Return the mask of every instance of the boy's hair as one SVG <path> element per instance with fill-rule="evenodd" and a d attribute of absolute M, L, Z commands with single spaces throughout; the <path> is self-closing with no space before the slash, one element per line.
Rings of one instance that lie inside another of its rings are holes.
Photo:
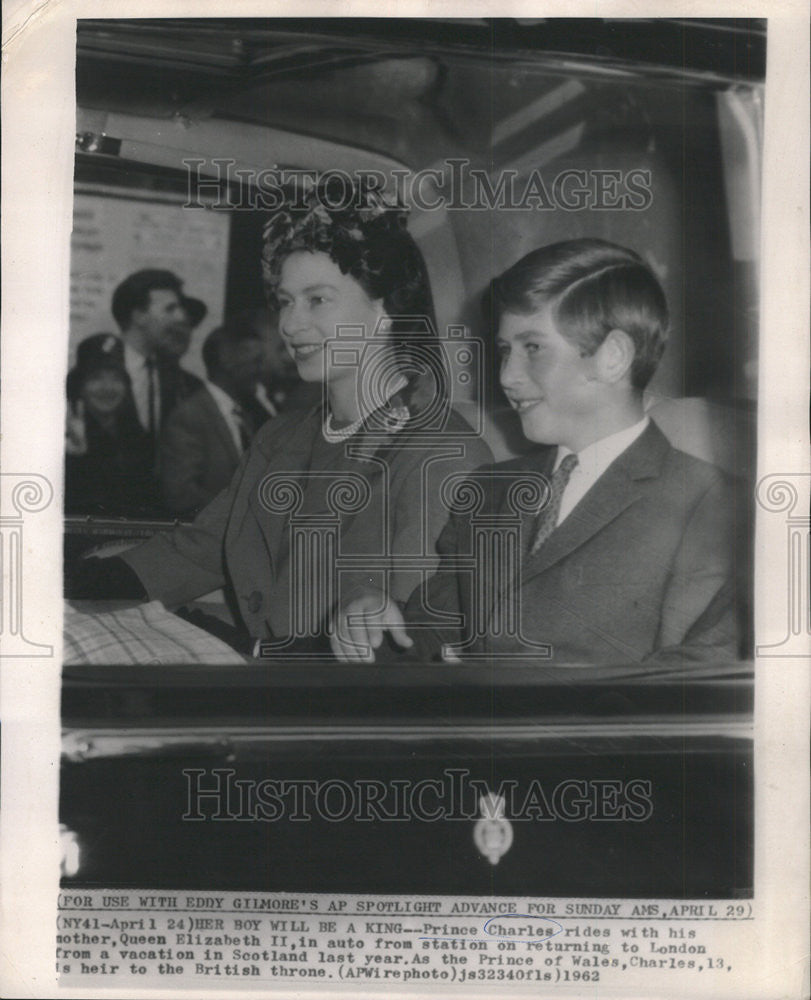
<path fill-rule="evenodd" d="M 643 390 L 656 369 L 665 347 L 669 319 L 666 299 L 660 284 L 650 268 L 635 251 L 598 239 L 584 238 L 544 246 L 528 254 L 491 282 L 490 301 L 495 328 L 505 312 L 523 315 L 535 313 L 549 303 L 562 335 L 577 347 L 583 356 L 593 355 L 612 329 L 623 330 L 631 339 L 636 350 L 631 371 L 632 386 Z"/>

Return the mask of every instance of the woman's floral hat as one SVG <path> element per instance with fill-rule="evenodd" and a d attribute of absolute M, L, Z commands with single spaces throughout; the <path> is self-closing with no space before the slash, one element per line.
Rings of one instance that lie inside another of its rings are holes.
<path fill-rule="evenodd" d="M 271 218 L 264 227 L 262 261 L 263 279 L 268 290 L 272 292 L 277 287 L 283 262 L 288 255 L 296 251 L 325 252 L 336 262 L 343 272 L 362 277 L 368 270 L 366 252 L 369 244 L 392 232 L 406 227 L 408 211 L 403 205 L 387 200 L 370 178 L 357 178 L 353 184 L 343 175 L 330 177 L 313 185 L 303 197 L 299 194 Z"/>

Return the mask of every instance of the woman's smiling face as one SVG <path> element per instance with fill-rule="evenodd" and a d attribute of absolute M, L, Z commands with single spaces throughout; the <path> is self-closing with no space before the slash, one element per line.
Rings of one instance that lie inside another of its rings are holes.
<path fill-rule="evenodd" d="M 92 372 L 85 378 L 81 390 L 80 395 L 88 411 L 95 416 L 104 417 L 111 415 L 121 406 L 125 399 L 127 390 L 127 385 L 123 375 L 112 369 L 99 369 Z"/>
<path fill-rule="evenodd" d="M 325 352 L 325 343 L 337 337 L 339 328 L 352 328 L 357 331 L 353 337 L 348 331 L 341 337 L 349 348 L 357 347 L 357 342 L 373 337 L 386 313 L 382 301 L 372 301 L 356 279 L 342 273 L 337 265 L 326 253 L 298 251 L 291 254 L 284 260 L 276 296 L 279 307 L 279 329 L 289 353 L 296 363 L 299 375 L 305 382 L 332 381 L 347 376 L 356 377 L 357 369 L 351 364 L 335 365 L 331 350 Z"/>

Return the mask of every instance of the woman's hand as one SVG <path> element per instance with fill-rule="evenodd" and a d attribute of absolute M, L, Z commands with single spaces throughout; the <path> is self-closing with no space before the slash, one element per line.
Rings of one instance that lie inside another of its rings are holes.
<path fill-rule="evenodd" d="M 88 450 L 84 412 L 84 400 L 77 400 L 75 406 L 68 401 L 66 418 L 65 447 L 66 454 L 73 456 L 81 456 L 86 455 Z"/>
<path fill-rule="evenodd" d="M 413 640 L 407 635 L 403 615 L 398 605 L 377 591 L 371 591 L 354 598 L 340 610 L 335 621 L 336 629 L 330 640 L 333 653 L 340 662 L 375 662 L 374 651 L 382 644 L 384 633 L 388 631 L 395 643 L 403 649 L 412 648 Z M 350 623 L 350 618 L 362 616 L 362 620 Z"/>

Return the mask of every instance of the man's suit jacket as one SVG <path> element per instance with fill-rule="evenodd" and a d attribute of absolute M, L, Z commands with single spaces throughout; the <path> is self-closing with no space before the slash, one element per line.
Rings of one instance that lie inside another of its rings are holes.
<path fill-rule="evenodd" d="M 299 516 L 298 489 L 308 483 L 315 444 L 320 438 L 323 417 L 320 406 L 308 413 L 290 412 L 273 419 L 260 429 L 229 485 L 189 525 L 155 537 L 120 556 L 136 572 L 150 600 L 159 600 L 172 608 L 225 585 L 230 588 L 245 626 L 252 637 L 281 639 L 302 634 L 293 628 L 295 592 L 304 594 L 297 616 L 310 619 L 311 635 L 323 634 L 326 594 L 319 595 L 329 577 L 328 560 L 307 562 L 299 576 L 290 569 L 289 535 L 291 519 Z M 346 444 L 356 457 L 339 458 L 340 469 L 313 472 L 324 489 L 340 478 L 352 480 L 347 488 L 332 492 L 319 509 L 306 511 L 311 524 L 340 524 L 337 555 L 358 560 L 341 575 L 340 598 L 345 598 L 356 587 L 381 588 L 388 577 L 388 589 L 394 599 L 404 602 L 420 580 L 420 569 L 405 567 L 401 557 L 424 557 L 428 576 L 437 566 L 435 542 L 449 514 L 441 500 L 440 485 L 449 474 L 465 475 L 492 456 L 486 445 L 472 435 L 469 426 L 451 410 L 444 433 L 427 439 L 416 421 L 410 421 L 400 430 L 365 443 L 361 433 Z M 357 497 L 364 501 L 362 507 L 351 511 Z"/>
<path fill-rule="evenodd" d="M 240 452 L 216 402 L 206 388 L 202 387 L 191 396 L 179 404 L 169 416 L 161 433 L 159 471 L 162 499 L 168 511 L 177 515 L 193 514 L 200 510 L 228 485 L 240 461 Z"/>
<path fill-rule="evenodd" d="M 524 654 L 541 664 L 660 661 L 679 662 L 737 658 L 731 536 L 735 511 L 726 481 L 719 469 L 673 448 L 653 423 L 618 457 L 534 555 L 527 552 L 534 518 L 524 517 L 519 572 L 510 579 L 478 578 L 455 563 L 471 553 L 473 523 L 469 514 L 453 514 L 437 545 L 447 567 L 411 596 L 405 613 L 408 623 L 429 622 L 433 611 L 463 615 L 463 627 L 409 628 L 418 655 L 427 658 L 438 655 L 443 644 L 473 638 L 469 651 L 491 654 Z M 489 484 L 482 514 L 509 514 L 508 488 L 513 476 L 539 472 L 551 479 L 556 449 L 548 449 L 479 471 L 476 478 Z M 482 634 L 472 636 L 475 607 L 482 609 Z M 520 633 L 508 628 L 511 613 L 520 619 Z M 542 645 L 550 646 L 548 658 L 543 655 Z"/>
<path fill-rule="evenodd" d="M 203 387 L 202 380 L 180 366 L 176 359 L 157 358 L 156 367 L 160 405 L 160 427 L 164 427 L 171 414 L 178 405 L 188 399 Z M 140 419 L 132 390 L 130 387 L 124 406 L 129 412 L 129 416 L 140 424 Z M 122 359 L 125 357 L 122 339 L 121 353 Z"/>
<path fill-rule="evenodd" d="M 164 426 L 176 407 L 203 387 L 203 383 L 201 379 L 184 369 L 176 361 L 159 360 L 157 367 L 161 405 L 161 426 Z"/>

